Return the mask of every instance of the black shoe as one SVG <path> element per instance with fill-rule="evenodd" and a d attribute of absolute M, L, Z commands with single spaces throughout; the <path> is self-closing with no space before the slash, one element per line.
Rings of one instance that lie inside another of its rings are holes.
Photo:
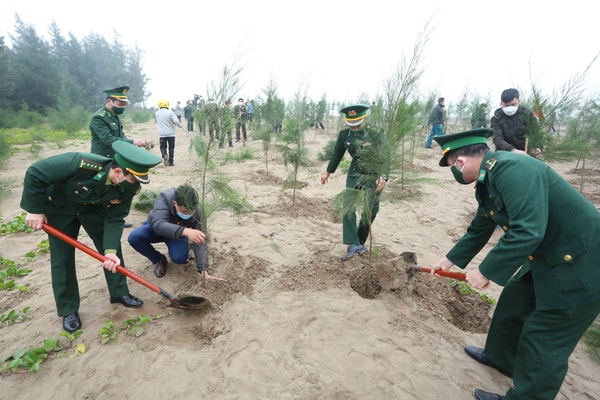
<path fill-rule="evenodd" d="M 79 317 L 77 312 L 64 316 L 63 321 L 63 329 L 68 332 L 72 333 L 80 329 L 81 327 L 81 321 Z"/>
<path fill-rule="evenodd" d="M 474 394 L 474 397 L 478 400 L 500 400 L 504 397 L 503 396 L 496 394 L 484 391 L 480 389 L 476 389 L 473 394 Z"/>
<path fill-rule="evenodd" d="M 133 226 L 133 223 L 126 221 L 125 221 L 123 226 L 125 227 L 123 228 L 129 228 Z"/>
<path fill-rule="evenodd" d="M 488 366 L 493 368 L 497 370 L 501 373 L 510 378 L 512 378 L 512 374 L 509 372 L 499 367 L 491 361 L 487 359 L 484 353 L 484 349 L 479 347 L 468 345 L 463 348 L 467 354 L 472 358 L 480 363 Z"/>
<path fill-rule="evenodd" d="M 128 294 L 123 296 L 114 298 L 110 297 L 110 303 L 114 304 L 116 303 L 121 304 L 126 307 L 134 308 L 138 308 L 142 306 L 144 302 L 140 299 L 130 294 Z"/>
<path fill-rule="evenodd" d="M 160 258 L 158 262 L 154 264 L 155 268 L 154 272 L 157 277 L 160 278 L 164 277 L 166 275 L 167 271 L 168 262 L 165 256 L 161 254 Z"/>

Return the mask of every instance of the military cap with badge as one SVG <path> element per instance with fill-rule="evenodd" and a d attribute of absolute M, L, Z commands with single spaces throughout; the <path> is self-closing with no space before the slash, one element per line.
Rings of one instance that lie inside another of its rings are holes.
<path fill-rule="evenodd" d="M 365 104 L 357 104 L 351 105 L 345 107 L 340 110 L 341 113 L 344 114 L 344 118 L 346 125 L 351 126 L 358 126 L 364 121 L 368 114 L 369 106 Z"/>
<path fill-rule="evenodd" d="M 451 151 L 475 144 L 487 144 L 487 140 L 493 133 L 493 129 L 489 128 L 479 128 L 462 132 L 440 136 L 437 136 L 433 138 L 440 146 L 442 150 L 442 157 L 439 162 L 439 166 L 444 167 L 449 166 L 447 162 L 448 153 Z"/>
<path fill-rule="evenodd" d="M 102 91 L 106 93 L 107 99 L 112 98 L 120 100 L 125 102 L 129 102 L 128 98 L 129 86 L 121 86 L 116 88 L 104 90 Z"/>
<path fill-rule="evenodd" d="M 115 141 L 112 145 L 113 150 L 116 152 L 114 159 L 118 164 L 130 173 L 141 183 L 145 184 L 149 182 L 149 169 L 157 165 L 163 161 L 161 157 L 142 148 L 124 141 Z"/>

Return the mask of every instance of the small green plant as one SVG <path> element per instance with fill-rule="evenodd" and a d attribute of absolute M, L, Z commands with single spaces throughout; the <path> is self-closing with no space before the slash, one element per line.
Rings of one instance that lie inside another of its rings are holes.
<path fill-rule="evenodd" d="M 471 286 L 465 281 L 451 280 L 450 284 L 452 288 L 458 287 L 460 293 L 464 295 L 475 294 L 479 294 L 483 302 L 491 304 L 496 304 L 496 300 L 487 296 L 487 294 L 473 290 Z"/>
<path fill-rule="evenodd" d="M 58 352 L 63 349 L 58 339 L 54 338 L 44 339 L 42 347 L 28 349 L 18 349 L 9 356 L 4 359 L 4 364 L 2 368 L 2 372 L 6 372 L 17 373 L 24 370 L 34 373 L 38 372 L 41 363 L 50 355 Z"/>
<path fill-rule="evenodd" d="M 30 318 L 29 312 L 31 307 L 26 307 L 20 312 L 13 309 L 9 312 L 5 314 L 0 315 L 0 322 L 8 326 L 24 321 L 26 318 Z"/>
<path fill-rule="evenodd" d="M 31 269 L 21 268 L 12 260 L 0 257 L 0 289 L 3 289 L 9 291 L 16 289 L 22 291 L 26 291 L 26 286 L 16 283 L 14 279 L 10 279 L 16 277 L 20 277 L 28 275 L 32 271 Z"/>
<path fill-rule="evenodd" d="M 105 344 L 116 338 L 118 332 L 114 325 L 114 322 L 111 320 L 107 320 L 104 326 L 99 329 L 99 333 L 101 334 L 101 344 Z"/>
<path fill-rule="evenodd" d="M 7 222 L 0 224 L 0 235 L 5 234 L 23 232 L 30 233 L 34 231 L 34 230 L 28 227 L 25 222 L 25 218 L 27 214 L 26 212 L 22 212 L 22 213 L 16 216 L 11 220 Z"/>
<path fill-rule="evenodd" d="M 147 324 L 156 319 L 162 318 L 162 315 L 154 317 L 146 316 L 142 314 L 136 319 L 130 319 L 123 321 L 120 327 L 116 327 L 114 322 L 111 320 L 107 320 L 104 326 L 99 329 L 101 336 L 101 343 L 106 344 L 115 339 L 122 332 L 128 335 L 138 337 L 144 333 L 143 325 Z"/>
<path fill-rule="evenodd" d="M 121 331 L 125 331 L 127 335 L 138 337 L 144 333 L 144 329 L 142 325 L 146 324 L 152 321 L 152 318 L 144 315 L 140 315 L 137 319 L 129 319 L 124 321 L 121 328 Z"/>

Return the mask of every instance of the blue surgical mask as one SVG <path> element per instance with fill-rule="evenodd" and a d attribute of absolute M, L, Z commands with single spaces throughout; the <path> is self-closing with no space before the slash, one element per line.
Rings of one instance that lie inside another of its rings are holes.
<path fill-rule="evenodd" d="M 177 216 L 183 220 L 188 220 L 194 215 L 192 214 L 185 214 L 178 211 L 176 211 Z"/>

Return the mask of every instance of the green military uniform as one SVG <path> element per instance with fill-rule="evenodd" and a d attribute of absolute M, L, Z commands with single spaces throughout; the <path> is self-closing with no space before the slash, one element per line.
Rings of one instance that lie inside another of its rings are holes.
<path fill-rule="evenodd" d="M 502 369 L 513 374 L 515 388 L 508 391 L 503 399 L 554 399 L 559 390 L 568 367 L 568 358 L 585 331 L 600 313 L 600 266 L 597 257 L 600 247 L 600 212 L 566 181 L 547 165 L 533 158 L 502 151 L 488 151 L 482 161 L 475 194 L 479 205 L 477 212 L 466 233 L 447 255 L 448 259 L 463 269 L 486 244 L 497 226 L 502 226 L 505 232 L 496 245 L 479 265 L 480 272 L 489 279 L 504 287 L 495 311 L 484 350 L 485 357 Z M 440 164 L 446 166 L 447 151 L 467 146 L 469 136 L 490 136 L 492 129 L 480 129 L 435 139 L 446 153 Z"/>
<path fill-rule="evenodd" d="M 225 137 L 226 135 L 229 143 L 229 147 L 233 147 L 232 137 L 233 121 L 234 116 L 232 110 L 230 106 L 231 102 L 226 102 L 223 106 L 218 109 L 220 118 L 219 122 L 221 127 L 221 133 L 219 137 L 219 147 L 223 149 Z"/>
<path fill-rule="evenodd" d="M 335 172 L 346 151 L 351 155 L 352 159 L 346 179 L 346 191 L 344 197 L 344 207 L 348 210 L 343 217 L 343 243 L 351 245 L 364 244 L 368 237 L 371 225 L 379 211 L 380 193 L 375 191 L 377 179 L 381 176 L 387 179 L 390 168 L 388 150 L 385 146 L 385 137 L 383 129 L 378 128 L 367 122 L 362 123 L 361 120 L 365 118 L 369 107 L 365 105 L 356 105 L 346 107 L 340 111 L 346 115 L 346 120 L 355 120 L 361 123 L 360 130 L 353 130 L 349 128 L 344 129 L 339 132 L 330 160 L 326 169 L 330 174 Z M 355 208 L 351 205 L 355 204 L 357 192 L 351 189 L 362 189 L 368 192 L 367 198 L 372 200 L 371 208 L 364 208 L 358 227 Z"/>
<path fill-rule="evenodd" d="M 115 154 L 111 146 L 114 141 L 123 141 L 129 143 L 133 143 L 133 139 L 127 138 L 123 131 L 123 127 L 119 115 L 113 114 L 105 105 L 95 113 L 91 121 L 89 126 L 91 133 L 91 152 L 93 153 L 112 158 Z M 127 101 L 128 86 L 124 86 L 118 88 L 106 90 L 107 98 L 115 98 L 123 101 Z"/>
<path fill-rule="evenodd" d="M 112 159 L 90 153 L 69 152 L 41 160 L 31 165 L 26 172 L 21 203 L 21 207 L 29 213 L 46 215 L 48 224 L 76 239 L 82 225 L 101 254 L 116 253 L 122 262 L 121 242 L 124 220 L 129 212 L 133 197 L 140 189 L 140 182 L 132 184 L 126 181 L 118 185 L 113 184 L 109 178 Z M 59 316 L 66 316 L 78 311 L 80 302 L 75 266 L 75 248 L 50 234 L 51 272 L 54 295 Z M 161 162 L 160 157 L 130 144 L 116 143 L 114 147 L 116 152 L 115 159 L 121 166 L 133 174 L 140 181 L 147 181 L 148 168 Z M 129 293 L 125 276 L 119 273 L 115 274 L 103 269 L 111 298 L 121 297 Z"/>

